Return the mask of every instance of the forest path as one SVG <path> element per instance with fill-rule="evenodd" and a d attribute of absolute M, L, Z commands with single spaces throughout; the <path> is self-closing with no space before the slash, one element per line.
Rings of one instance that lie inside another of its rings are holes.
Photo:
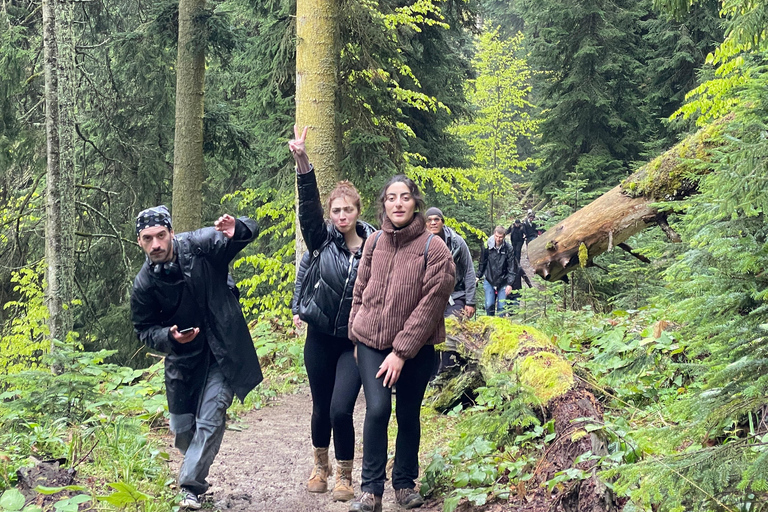
<path fill-rule="evenodd" d="M 313 494 L 306 491 L 306 483 L 312 468 L 312 449 L 310 435 L 311 400 L 308 388 L 302 388 L 295 394 L 280 396 L 266 407 L 246 413 L 227 430 L 219 453 L 211 468 L 209 479 L 211 488 L 204 498 L 204 510 L 251 512 L 269 511 L 312 512 L 319 511 L 346 512 L 350 504 L 331 500 L 331 493 Z M 361 391 L 354 414 L 356 437 L 356 456 L 353 480 L 356 494 L 359 495 L 363 421 L 365 414 L 365 402 Z M 383 512 L 403 510 L 395 504 L 395 497 L 390 485 L 387 486 L 383 500 Z M 442 510 L 442 503 L 431 502 L 419 510 L 434 512 Z M 174 471 L 178 470 L 180 455 L 174 450 Z M 334 477 L 330 478 L 328 488 L 332 488 Z"/>

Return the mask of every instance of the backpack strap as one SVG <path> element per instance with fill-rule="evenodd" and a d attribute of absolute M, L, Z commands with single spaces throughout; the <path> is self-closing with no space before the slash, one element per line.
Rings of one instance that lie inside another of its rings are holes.
<path fill-rule="evenodd" d="M 430 244 L 432 240 L 435 235 L 434 234 L 430 234 L 427 240 L 425 248 L 424 257 L 424 268 L 426 271 L 427 265 L 428 253 Z"/>
<path fill-rule="evenodd" d="M 374 238 L 373 243 L 371 250 L 371 253 L 375 250 L 377 243 L 383 231 L 379 230 Z"/>

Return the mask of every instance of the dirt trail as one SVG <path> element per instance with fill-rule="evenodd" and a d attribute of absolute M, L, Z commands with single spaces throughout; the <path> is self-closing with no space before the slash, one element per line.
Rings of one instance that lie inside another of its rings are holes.
<path fill-rule="evenodd" d="M 212 487 L 204 498 L 204 508 L 228 512 L 267 512 L 313 512 L 317 511 L 344 512 L 348 510 L 348 503 L 332 501 L 330 492 L 323 494 L 311 494 L 306 491 L 306 482 L 312 467 L 312 450 L 310 436 L 311 401 L 308 389 L 302 389 L 297 394 L 281 396 L 267 407 L 246 413 L 237 424 L 242 430 L 227 430 L 220 451 L 213 465 L 208 479 Z M 356 434 L 356 456 L 353 480 L 355 492 L 359 493 L 361 459 L 362 455 L 362 428 L 365 412 L 364 400 L 361 391 L 354 415 Z M 388 484 L 383 500 L 383 512 L 402 510 L 395 503 L 394 493 Z M 443 509 L 438 503 L 429 503 L 419 510 L 434 512 Z M 174 456 L 175 472 L 181 458 Z M 333 477 L 328 484 L 333 485 Z"/>

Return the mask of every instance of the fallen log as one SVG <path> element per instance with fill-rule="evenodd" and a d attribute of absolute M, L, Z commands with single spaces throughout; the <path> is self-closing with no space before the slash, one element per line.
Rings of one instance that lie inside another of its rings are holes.
<path fill-rule="evenodd" d="M 492 375 L 501 372 L 510 372 L 535 398 L 532 404 L 542 410 L 542 423 L 554 419 L 556 436 L 537 464 L 533 478 L 525 482 L 520 482 L 510 488 L 510 509 L 532 512 L 561 511 L 615 512 L 621 509 L 621 502 L 596 476 L 595 460 L 589 460 L 575 465 L 576 458 L 589 451 L 597 456 L 607 454 L 605 441 L 598 432 L 587 433 L 584 427 L 590 422 L 602 423 L 602 408 L 590 391 L 575 378 L 571 365 L 546 335 L 532 327 L 513 324 L 506 319 L 497 317 L 482 317 L 474 321 L 461 321 L 451 318 L 446 320 L 447 332 L 456 342 L 460 354 L 467 362 L 464 373 L 451 379 L 451 383 L 463 382 L 461 386 L 446 386 L 432 396 L 433 403 L 450 403 L 460 398 L 457 393 L 469 394 L 472 389 L 459 387 L 488 382 Z M 542 485 L 560 472 L 573 467 L 592 473 L 589 477 L 555 489 L 551 493 Z M 466 372 L 477 374 L 467 377 Z"/>
<path fill-rule="evenodd" d="M 657 203 L 663 202 L 667 203 L 682 199 L 696 193 L 699 178 L 712 170 L 707 164 L 712 158 L 713 150 L 721 144 L 721 136 L 732 116 L 727 116 L 688 137 L 661 155 L 640 168 L 623 182 L 548 230 L 528 245 L 528 258 L 536 273 L 548 281 L 554 281 L 562 278 L 573 269 L 590 265 L 595 257 L 618 246 L 635 234 L 653 225 L 659 225 L 671 240 L 679 242 L 681 238 L 667 225 L 666 216 L 671 207 L 667 206 L 660 209 Z"/>

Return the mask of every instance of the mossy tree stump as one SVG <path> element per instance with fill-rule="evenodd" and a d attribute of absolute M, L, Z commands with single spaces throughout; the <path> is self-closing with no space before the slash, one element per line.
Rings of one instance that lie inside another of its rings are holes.
<path fill-rule="evenodd" d="M 497 317 L 482 317 L 475 321 L 447 320 L 447 333 L 455 339 L 460 353 L 467 361 L 465 372 L 445 384 L 441 392 L 449 395 L 442 398 L 438 392 L 433 398 L 436 403 L 449 403 L 456 398 L 457 393 L 470 393 L 471 389 L 465 388 L 471 383 L 483 385 L 496 373 L 511 372 L 520 384 L 531 391 L 534 403 L 542 412 L 542 421 L 555 420 L 555 431 L 557 435 L 536 466 L 534 477 L 522 487 L 516 487 L 510 501 L 515 510 L 536 511 L 618 511 L 617 501 L 608 489 L 597 479 L 594 459 L 580 463 L 575 467 L 593 473 L 590 477 L 550 493 L 542 484 L 554 477 L 555 473 L 574 467 L 575 458 L 589 451 L 597 455 L 607 455 L 605 443 L 595 432 L 587 433 L 584 427 L 588 421 L 602 422 L 602 408 L 594 397 L 574 375 L 572 367 L 546 335 L 532 327 L 514 324 L 506 319 Z"/>

